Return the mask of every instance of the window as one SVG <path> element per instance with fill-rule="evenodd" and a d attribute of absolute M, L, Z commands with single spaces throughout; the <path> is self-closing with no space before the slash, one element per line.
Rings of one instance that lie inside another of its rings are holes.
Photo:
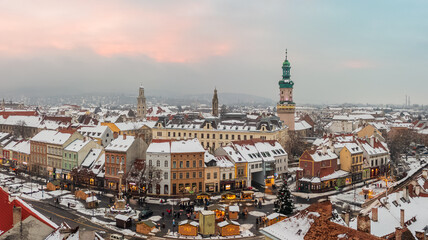
<path fill-rule="evenodd" d="M 201 134 L 201 138 L 204 138 L 204 134 L 202 132 Z"/>
<path fill-rule="evenodd" d="M 160 160 L 157 160 L 157 162 L 156 166 L 159 167 L 160 167 L 161 163 L 160 165 Z"/>
<path fill-rule="evenodd" d="M 180 179 L 184 178 L 183 177 L 183 173 L 178 174 L 180 175 Z"/>
<path fill-rule="evenodd" d="M 202 160 L 199 160 L 199 167 L 203 167 L 202 164 Z"/>
<path fill-rule="evenodd" d="M 226 141 L 228 138 L 228 134 L 225 135 Z"/>
<path fill-rule="evenodd" d="M 168 137 L 172 136 L 171 135 L 170 131 L 169 133 L 168 131 Z"/>
<path fill-rule="evenodd" d="M 176 168 L 176 161 L 173 161 L 173 168 Z"/>
<path fill-rule="evenodd" d="M 176 173 L 173 173 L 173 174 L 172 178 L 175 179 L 176 179 Z"/>
<path fill-rule="evenodd" d="M 176 135 L 175 131 L 174 133 L 173 131 L 173 137 L 177 136 Z"/>
<path fill-rule="evenodd" d="M 196 178 L 196 172 L 193 172 L 193 178 Z"/>
<path fill-rule="evenodd" d="M 197 138 L 197 133 L 195 133 L 194 136 L 194 138 Z"/>
<path fill-rule="evenodd" d="M 168 167 L 168 161 L 164 161 L 164 167 Z"/>
<path fill-rule="evenodd" d="M 162 136 L 162 132 L 157 132 L 157 136 Z"/>
<path fill-rule="evenodd" d="M 207 179 L 210 179 L 210 173 L 207 173 Z"/>
<path fill-rule="evenodd" d="M 186 172 L 186 179 L 187 179 L 191 178 L 189 177 L 190 173 L 188 172 Z"/>
<path fill-rule="evenodd" d="M 149 166 L 152 166 L 152 160 L 149 160 Z"/>
<path fill-rule="evenodd" d="M 235 136 L 235 135 L 232 134 L 231 137 L 233 141 Z"/>
<path fill-rule="evenodd" d="M 181 137 L 181 133 L 179 131 L 178 133 L 178 137 Z"/>
<path fill-rule="evenodd" d="M 180 168 L 183 168 L 183 163 L 184 162 L 180 161 Z"/>
<path fill-rule="evenodd" d="M 223 180 L 226 179 L 226 174 L 223 173 Z"/>
<path fill-rule="evenodd" d="M 106 160 L 107 164 L 108 163 L 110 162 L 110 158 L 109 155 L 107 155 Z"/>
<path fill-rule="evenodd" d="M 222 133 L 221 135 L 220 133 L 220 139 L 224 138 L 223 137 Z"/>
<path fill-rule="evenodd" d="M 189 168 L 190 166 L 190 162 L 188 161 L 186 161 L 186 168 Z"/>
<path fill-rule="evenodd" d="M 202 176 L 202 172 L 199 172 L 199 178 L 200 178 L 204 177 Z"/>
<path fill-rule="evenodd" d="M 119 164 L 119 157 L 117 155 L 116 160 L 116 164 Z"/>
<path fill-rule="evenodd" d="M 213 174 L 213 178 L 216 179 L 217 179 L 217 172 L 214 172 Z"/>
<path fill-rule="evenodd" d="M 196 168 L 196 161 L 193 161 L 193 168 Z"/>
<path fill-rule="evenodd" d="M 229 179 L 232 179 L 232 173 L 229 173 Z"/>
<path fill-rule="evenodd" d="M 213 133 L 212 138 L 215 139 L 215 134 L 214 135 Z"/>

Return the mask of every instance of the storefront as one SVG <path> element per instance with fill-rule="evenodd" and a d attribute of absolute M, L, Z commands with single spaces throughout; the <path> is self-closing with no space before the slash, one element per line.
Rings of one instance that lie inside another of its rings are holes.
<path fill-rule="evenodd" d="M 220 184 L 220 191 L 225 191 L 234 190 L 235 188 L 235 182 L 233 181 L 221 181 Z"/>

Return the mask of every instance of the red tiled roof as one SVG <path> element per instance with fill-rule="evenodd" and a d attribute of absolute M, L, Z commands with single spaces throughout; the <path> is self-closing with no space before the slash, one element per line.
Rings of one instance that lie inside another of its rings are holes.
<path fill-rule="evenodd" d="M 9 199 L 9 194 L 1 188 L 0 189 L 0 232 L 4 233 L 10 230 L 13 226 L 13 207 L 21 207 L 21 221 L 25 220 L 30 215 L 47 225 L 53 229 L 56 229 L 58 226 L 32 208 L 27 204 L 23 201 L 21 199 L 17 198 L 11 201 Z"/>

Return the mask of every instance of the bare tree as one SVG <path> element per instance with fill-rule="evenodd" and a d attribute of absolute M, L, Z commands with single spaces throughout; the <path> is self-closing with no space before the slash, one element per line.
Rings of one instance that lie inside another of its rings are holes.
<path fill-rule="evenodd" d="M 289 131 L 288 134 L 289 134 L 289 138 L 285 145 L 285 149 L 289 155 L 290 156 L 294 157 L 295 156 L 299 156 L 302 154 L 306 147 L 306 145 L 303 140 L 302 136 L 295 131 Z"/>
<path fill-rule="evenodd" d="M 127 182 L 134 183 L 139 187 L 140 191 L 140 197 L 143 197 L 143 203 L 148 195 L 146 194 L 153 192 L 153 190 L 157 191 L 156 190 L 157 185 L 162 181 L 163 177 L 163 171 L 155 166 L 143 163 L 144 164 L 133 164 L 130 170 L 127 174 L 126 179 Z"/>
<path fill-rule="evenodd" d="M 26 139 L 27 135 L 29 138 L 29 131 L 25 121 L 21 120 L 19 120 L 15 126 L 13 128 L 13 133 L 15 136 L 19 136 L 23 138 L 24 139 Z"/>

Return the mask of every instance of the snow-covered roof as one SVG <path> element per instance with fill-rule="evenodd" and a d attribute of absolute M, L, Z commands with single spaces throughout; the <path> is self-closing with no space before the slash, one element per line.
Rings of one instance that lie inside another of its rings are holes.
<path fill-rule="evenodd" d="M 119 214 L 115 216 L 115 220 L 116 219 L 123 221 L 127 221 L 132 217 L 130 216 L 125 215 Z"/>
<path fill-rule="evenodd" d="M 233 206 L 229 206 L 229 211 L 232 212 L 239 212 L 239 206 L 237 205 L 231 205 Z"/>
<path fill-rule="evenodd" d="M 172 141 L 171 144 L 171 153 L 187 153 L 187 152 L 191 153 L 200 152 L 205 153 L 205 150 L 200 143 L 198 139 L 189 139 L 191 140 Z"/>
<path fill-rule="evenodd" d="M 96 196 L 89 196 L 91 197 L 87 197 L 86 200 L 87 203 L 91 202 L 98 201 L 98 200 Z"/>
<path fill-rule="evenodd" d="M 311 155 L 312 159 L 316 162 L 318 162 L 326 160 L 336 159 L 338 158 L 336 154 L 331 151 L 331 149 L 326 149 L 326 151 L 325 152 L 321 150 L 317 150 L 313 153 Z"/>
<path fill-rule="evenodd" d="M 286 215 L 279 213 L 276 212 L 269 214 L 266 218 L 270 220 L 277 218 L 281 216 L 282 217 L 286 217 Z"/>
<path fill-rule="evenodd" d="M 195 221 L 187 220 L 182 220 L 184 221 L 180 221 L 179 224 L 180 225 L 190 224 L 191 225 L 197 227 L 199 227 L 199 223 Z"/>
<path fill-rule="evenodd" d="M 295 130 L 298 131 L 304 130 L 312 128 L 312 126 L 305 121 L 303 120 L 301 121 L 299 121 L 295 122 Z"/>
<path fill-rule="evenodd" d="M 126 152 L 131 146 L 134 142 L 135 138 L 134 136 L 126 136 L 126 138 L 125 139 L 124 135 L 119 135 L 118 138 L 117 138 L 110 142 L 110 144 L 104 149 L 107 151 L 111 151 Z"/>
<path fill-rule="evenodd" d="M 227 220 L 220 222 L 216 225 L 218 225 L 218 227 L 223 227 L 231 224 L 235 225 L 240 226 L 240 224 L 238 222 L 230 220 Z"/>
<path fill-rule="evenodd" d="M 97 160 L 100 155 L 102 151 L 102 149 L 91 149 L 88 153 L 84 160 L 83 161 L 81 165 L 81 166 L 85 167 L 89 167 Z"/>
<path fill-rule="evenodd" d="M 71 134 L 67 133 L 62 133 L 57 131 L 49 130 L 43 130 L 34 136 L 31 140 L 31 141 L 47 143 L 48 144 L 54 144 L 61 145 L 65 143 L 71 136 Z"/>
<path fill-rule="evenodd" d="M 169 142 L 152 142 L 147 149 L 147 153 L 171 153 L 171 149 L 170 144 Z"/>
<path fill-rule="evenodd" d="M 92 140 L 88 140 L 84 141 L 79 139 L 76 139 L 63 149 L 66 151 L 74 152 L 78 152 L 84 147 Z"/>
<path fill-rule="evenodd" d="M 12 151 L 26 154 L 30 154 L 30 141 L 21 141 L 17 143 L 9 150 L 13 150 Z"/>
<path fill-rule="evenodd" d="M 277 223 L 264 228 L 261 231 L 262 233 L 270 235 L 277 239 L 290 240 L 303 240 L 306 234 L 310 228 L 312 223 L 314 223 L 314 218 L 321 216 L 316 212 L 301 212 L 294 216 L 285 219 Z"/>
<path fill-rule="evenodd" d="M 346 176 L 350 174 L 351 173 L 342 170 L 338 170 L 336 171 L 331 174 L 325 176 L 321 178 L 321 181 L 326 181 L 328 180 L 340 178 Z"/>
<path fill-rule="evenodd" d="M 101 137 L 102 134 L 106 131 L 108 131 L 109 127 L 107 126 L 97 125 L 99 126 L 89 127 L 83 127 L 77 130 L 80 133 L 84 136 L 93 137 L 93 138 L 97 138 Z"/>
<path fill-rule="evenodd" d="M 362 154 L 363 152 L 362 148 L 356 143 L 344 143 L 344 147 L 346 147 L 351 154 Z"/>

